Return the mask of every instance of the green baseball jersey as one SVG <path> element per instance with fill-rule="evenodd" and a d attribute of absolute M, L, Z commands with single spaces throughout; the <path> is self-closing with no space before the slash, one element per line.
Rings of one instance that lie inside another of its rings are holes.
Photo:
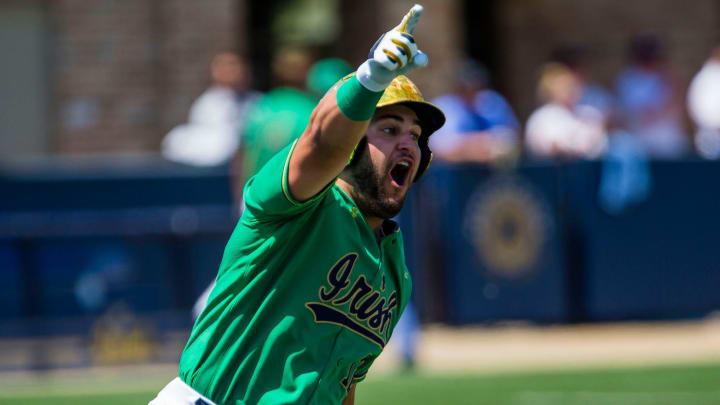
<path fill-rule="evenodd" d="M 276 155 L 249 181 L 244 194 L 246 208 L 226 247 L 215 286 L 209 297 L 207 305 L 195 324 L 180 361 L 179 377 L 198 392 L 220 404 L 340 404 L 352 384 L 361 381 L 386 344 L 410 296 L 411 282 L 405 263 L 401 233 L 393 221 L 386 221 L 383 227 L 386 235 L 379 241 L 350 197 L 333 182 L 314 198 L 304 202 L 295 201 L 288 191 L 287 173 L 294 142 Z"/>

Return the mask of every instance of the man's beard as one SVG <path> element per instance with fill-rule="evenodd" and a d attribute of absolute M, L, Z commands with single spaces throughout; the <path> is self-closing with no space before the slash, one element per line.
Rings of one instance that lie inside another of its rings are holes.
<path fill-rule="evenodd" d="M 381 176 L 379 171 L 372 163 L 367 144 L 363 145 L 361 142 L 361 148 L 356 149 L 356 154 L 360 154 L 356 161 L 345 171 L 350 175 L 346 177 L 347 181 L 353 185 L 353 191 L 351 196 L 361 212 L 366 216 L 388 219 L 392 218 L 399 214 L 403 206 L 407 194 L 402 195 L 400 199 L 396 201 L 391 200 L 384 191 L 383 185 L 387 180 L 388 170 L 384 170 L 385 175 Z"/>

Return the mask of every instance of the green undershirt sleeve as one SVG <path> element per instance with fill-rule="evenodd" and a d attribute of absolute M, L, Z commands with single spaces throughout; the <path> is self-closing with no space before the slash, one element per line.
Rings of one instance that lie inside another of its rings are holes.
<path fill-rule="evenodd" d="M 336 99 L 339 108 L 344 115 L 351 120 L 356 121 L 367 121 L 373 116 L 377 103 L 384 92 L 374 92 L 369 90 L 362 85 L 354 75 L 339 87 L 336 93 Z"/>

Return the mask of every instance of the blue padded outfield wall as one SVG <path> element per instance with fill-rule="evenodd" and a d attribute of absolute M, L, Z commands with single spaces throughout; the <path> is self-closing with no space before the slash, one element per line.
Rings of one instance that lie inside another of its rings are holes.
<path fill-rule="evenodd" d="M 522 320 L 545 323 L 636 319 L 664 319 L 702 316 L 720 308 L 720 188 L 720 163 L 701 161 L 653 162 L 644 194 L 610 210 L 602 204 L 601 192 L 607 168 L 601 162 L 527 163 L 512 171 L 478 166 L 445 167 L 436 163 L 411 192 L 400 220 L 404 232 L 407 260 L 414 282 L 413 298 L 423 320 L 458 324 Z M 0 322 L 2 335 L 78 332 L 90 324 L 84 321 L 98 316 L 119 303 L 135 314 L 158 314 L 167 327 L 188 327 L 192 304 L 215 276 L 226 241 L 236 222 L 227 167 L 198 169 L 158 162 L 127 165 L 78 168 L 56 165 L 0 171 Z M 35 328 L 27 320 L 51 320 L 55 328 Z M 161 314 L 179 313 L 178 321 Z"/>
<path fill-rule="evenodd" d="M 448 167 L 436 165 L 410 197 L 413 211 L 406 214 L 418 217 L 406 234 L 410 267 L 422 272 L 440 271 L 436 278 L 443 286 L 446 307 L 440 317 L 457 324 L 514 319 L 530 319 L 549 322 L 567 320 L 567 290 L 562 227 L 558 223 L 559 186 L 558 167 L 551 165 L 523 168 L 513 173 L 493 172 L 478 166 Z M 438 255 L 437 249 L 443 252 L 438 264 L 422 255 Z M 418 289 L 424 292 L 426 288 L 416 274 Z M 424 203 L 422 211 L 413 208 Z"/>
<path fill-rule="evenodd" d="M 224 247 L 237 219 L 233 209 L 227 168 L 198 169 L 154 161 L 132 166 L 42 167 L 4 172 L 0 177 L 0 268 L 0 311 L 1 335 L 76 333 L 86 331 L 97 317 L 119 304 L 128 313 L 153 315 L 168 327 L 186 328 L 190 322 L 190 309 L 197 298 L 215 277 Z"/>
<path fill-rule="evenodd" d="M 542 322 L 565 322 L 644 319 L 672 319 L 703 316 L 720 308 L 720 178 L 720 162 L 690 160 L 651 162 L 645 194 L 628 199 L 622 207 L 603 205 L 600 191 L 607 179 L 608 165 L 601 162 L 526 164 L 514 171 L 492 170 L 481 166 L 445 167 L 436 164 L 411 195 L 407 212 L 403 214 L 409 265 L 415 276 L 415 302 L 425 318 L 456 323 L 491 322 L 501 320 L 528 320 Z"/>
<path fill-rule="evenodd" d="M 579 164 L 568 167 L 568 195 L 572 200 L 570 205 L 582 239 L 582 262 L 577 264 L 582 274 L 581 298 L 583 317 L 590 320 L 679 318 L 701 316 L 713 310 L 720 309 L 720 214 L 720 166 L 718 162 L 694 161 L 654 162 L 652 166 L 652 184 L 646 199 L 628 207 L 624 211 L 612 214 L 599 208 L 597 186 L 601 174 L 599 165 Z"/>

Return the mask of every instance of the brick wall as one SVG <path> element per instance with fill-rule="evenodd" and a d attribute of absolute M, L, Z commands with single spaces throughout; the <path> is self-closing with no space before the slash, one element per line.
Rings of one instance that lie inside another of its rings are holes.
<path fill-rule="evenodd" d="M 211 2 L 184 0 L 94 0 L 58 0 L 51 3 L 49 11 L 52 24 L 51 43 L 53 64 L 50 70 L 53 87 L 53 150 L 59 153 L 111 152 L 120 151 L 156 151 L 163 136 L 174 126 L 185 121 L 189 106 L 208 84 L 208 63 L 213 53 L 228 49 L 244 51 L 251 39 L 244 36 L 245 1 L 241 0 L 215 0 Z M 431 66 L 412 75 L 428 98 L 446 91 L 444 84 L 451 73 L 450 63 L 459 51 L 458 1 L 429 0 L 425 3 L 426 11 L 417 35 L 423 49 L 431 55 Z M 365 58 L 367 51 L 382 30 L 393 27 L 414 2 L 404 0 L 371 7 L 371 3 L 341 2 L 345 22 L 341 41 L 336 47 L 338 55 L 358 64 Z M 348 48 L 347 43 L 359 44 Z"/>
<path fill-rule="evenodd" d="M 239 15 L 238 0 L 215 0 L 211 2 L 176 0 L 95 0 L 57 0 L 50 4 L 52 64 L 50 72 L 53 85 L 54 129 L 54 151 L 59 152 L 154 151 L 165 133 L 174 125 L 184 121 L 190 104 L 208 83 L 207 65 L 212 54 L 217 50 L 236 49 Z"/>
<path fill-rule="evenodd" d="M 156 151 L 163 136 L 174 126 L 185 121 L 189 106 L 208 84 L 208 62 L 216 51 L 231 49 L 244 51 L 252 39 L 244 36 L 246 0 L 214 0 L 210 2 L 195 0 L 56 0 L 47 4 L 51 25 L 51 64 L 53 149 L 57 152 Z M 538 69 L 555 46 L 565 43 L 586 44 L 595 57 L 591 73 L 602 83 L 610 85 L 623 65 L 627 40 L 633 33 L 655 29 L 668 44 L 670 58 L 686 83 L 700 66 L 712 44 L 720 41 L 720 2 L 713 0 L 696 0 L 690 5 L 674 0 L 640 0 L 622 3 L 597 0 L 496 0 L 495 31 L 497 40 L 491 53 L 497 56 L 495 78 L 497 87 L 503 89 L 523 120 L 535 106 L 535 89 Z M 410 74 L 428 99 L 451 90 L 455 63 L 466 47 L 463 21 L 473 24 L 473 17 L 465 18 L 465 0 L 425 0 L 425 12 L 416 33 L 421 48 L 430 55 L 430 67 Z M 383 30 L 394 26 L 415 0 L 357 2 L 349 0 L 339 0 L 343 19 L 340 41 L 333 47 L 338 55 L 357 65 L 364 59 L 369 47 Z"/>
<path fill-rule="evenodd" d="M 455 63 L 459 58 L 464 46 L 461 29 L 461 1 L 435 0 L 428 0 L 421 2 L 424 7 L 424 11 L 416 30 L 414 34 L 421 49 L 428 54 L 430 62 L 427 67 L 411 73 L 410 77 L 416 82 L 426 98 L 431 98 L 442 94 L 450 90 Z M 417 1 L 411 0 L 384 2 L 383 13 L 379 19 L 379 24 L 385 30 L 397 25 L 402 17 Z"/>

